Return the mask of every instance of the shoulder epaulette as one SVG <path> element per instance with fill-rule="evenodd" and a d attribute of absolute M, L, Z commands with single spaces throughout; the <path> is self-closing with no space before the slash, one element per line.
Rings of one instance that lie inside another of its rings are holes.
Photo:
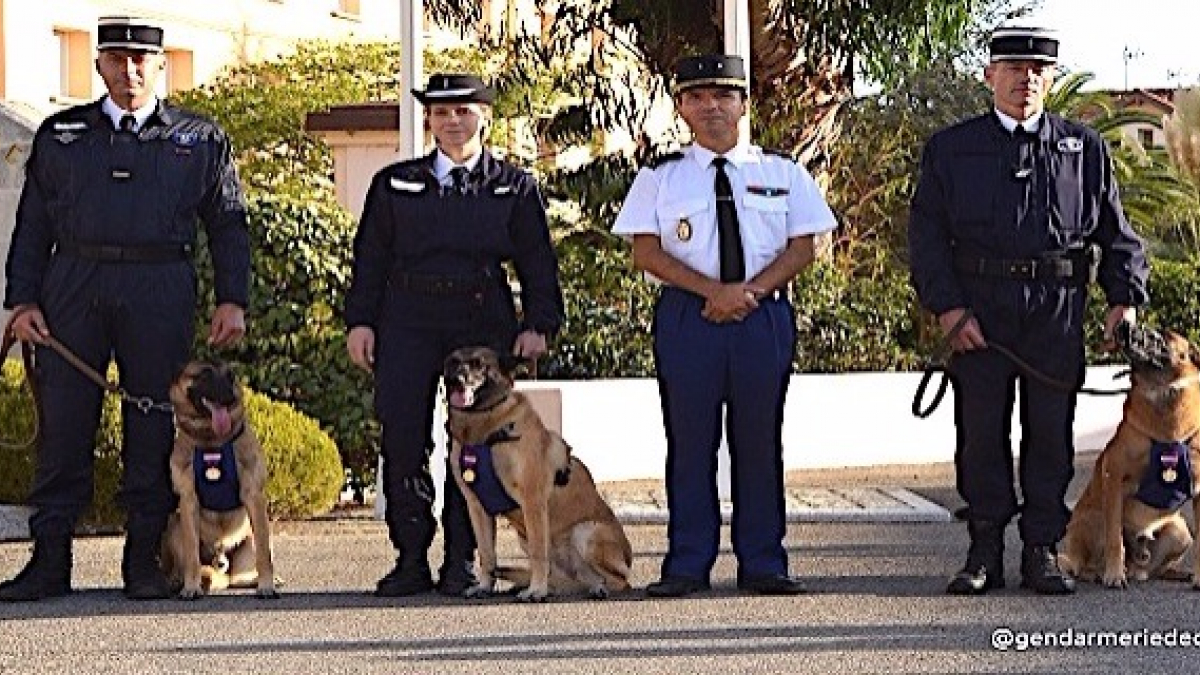
<path fill-rule="evenodd" d="M 684 153 L 680 151 L 673 152 L 651 158 L 646 164 L 649 168 L 656 169 L 668 163 L 676 161 L 684 158 Z"/>
<path fill-rule="evenodd" d="M 798 158 L 792 153 L 781 149 L 773 148 L 763 148 L 762 151 L 765 154 L 784 158 L 794 162 L 799 162 Z"/>

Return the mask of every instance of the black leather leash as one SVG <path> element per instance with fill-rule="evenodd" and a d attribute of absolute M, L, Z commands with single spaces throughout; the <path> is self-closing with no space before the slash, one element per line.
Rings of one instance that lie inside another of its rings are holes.
<path fill-rule="evenodd" d="M 926 367 L 912 403 L 912 415 L 924 420 L 935 411 L 943 399 L 949 384 L 947 366 L 955 354 L 951 343 L 953 339 L 974 314 L 968 308 L 947 334 L 942 339 Z M 1038 370 L 1006 346 L 989 340 L 986 347 L 995 350 L 1014 364 L 1021 373 L 1050 388 L 1066 393 L 1075 392 L 1086 395 L 1101 396 L 1122 395 L 1128 393 L 1129 388 L 1113 389 L 1099 389 L 1084 387 L 1077 387 L 1073 381 L 1055 379 Z M 939 372 L 943 373 L 937 390 L 928 407 L 922 409 L 921 404 L 932 377 Z M 1129 371 L 1121 371 L 1115 375 L 1114 380 L 1127 375 Z"/>

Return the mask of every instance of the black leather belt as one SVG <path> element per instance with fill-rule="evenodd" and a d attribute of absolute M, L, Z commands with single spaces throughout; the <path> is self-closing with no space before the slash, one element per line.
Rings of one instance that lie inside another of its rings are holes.
<path fill-rule="evenodd" d="M 995 259 L 964 256 L 956 256 L 954 264 L 956 272 L 982 277 L 999 278 L 1028 281 L 1043 280 L 1067 280 L 1087 282 L 1087 266 L 1072 259 L 1058 257 L 1038 259 Z"/>
<path fill-rule="evenodd" d="M 395 287 L 401 290 L 427 295 L 444 296 L 474 295 L 483 292 L 485 288 L 485 283 L 483 279 L 474 277 L 462 277 L 403 273 L 396 276 L 393 280 Z"/>
<path fill-rule="evenodd" d="M 191 245 L 174 244 L 162 245 L 122 246 L 61 242 L 56 245 L 56 254 L 71 256 L 102 262 L 127 263 L 159 263 L 185 261 L 191 258 L 192 249 Z"/>

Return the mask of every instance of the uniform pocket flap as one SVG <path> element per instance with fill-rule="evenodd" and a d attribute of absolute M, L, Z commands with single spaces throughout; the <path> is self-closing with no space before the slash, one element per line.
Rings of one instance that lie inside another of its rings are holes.
<path fill-rule="evenodd" d="M 759 211 L 773 213 L 784 213 L 788 212 L 788 202 L 786 196 L 782 195 L 778 196 L 768 196 L 748 193 L 743 196 L 743 203 L 745 207 L 754 209 Z"/>

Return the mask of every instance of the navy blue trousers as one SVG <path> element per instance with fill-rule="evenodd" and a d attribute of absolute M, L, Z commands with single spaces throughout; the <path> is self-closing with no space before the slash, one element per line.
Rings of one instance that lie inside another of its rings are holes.
<path fill-rule="evenodd" d="M 732 541 L 740 579 L 787 573 L 787 555 L 783 545 L 786 517 L 783 484 L 782 435 L 783 410 L 796 337 L 792 307 L 786 299 L 767 298 L 742 323 L 716 324 L 702 318 L 703 298 L 669 286 L 662 291 L 654 316 L 654 351 L 667 440 L 666 486 L 670 516 L 668 532 L 669 548 L 662 567 L 662 575 L 707 579 L 718 554 L 721 520 L 716 479 L 717 454 L 724 426 L 731 462 L 733 508 Z"/>
<path fill-rule="evenodd" d="M 133 396 L 166 402 L 172 378 L 187 361 L 194 333 L 195 277 L 188 263 L 150 264 L 98 264 L 75 259 L 55 257 L 45 285 L 41 305 L 52 335 L 98 372 L 105 375 L 111 359 L 116 362 L 122 387 Z M 42 390 L 42 439 L 29 503 L 37 509 L 30 519 L 31 532 L 35 537 L 69 531 L 92 500 L 95 439 L 104 391 L 48 347 L 37 347 L 38 380 Z M 164 516 L 174 510 L 176 499 L 170 482 L 168 460 L 175 432 L 171 414 L 153 410 L 145 414 L 127 402 L 122 405 L 123 434 L 122 445 L 123 476 L 118 501 L 130 515 Z"/>

